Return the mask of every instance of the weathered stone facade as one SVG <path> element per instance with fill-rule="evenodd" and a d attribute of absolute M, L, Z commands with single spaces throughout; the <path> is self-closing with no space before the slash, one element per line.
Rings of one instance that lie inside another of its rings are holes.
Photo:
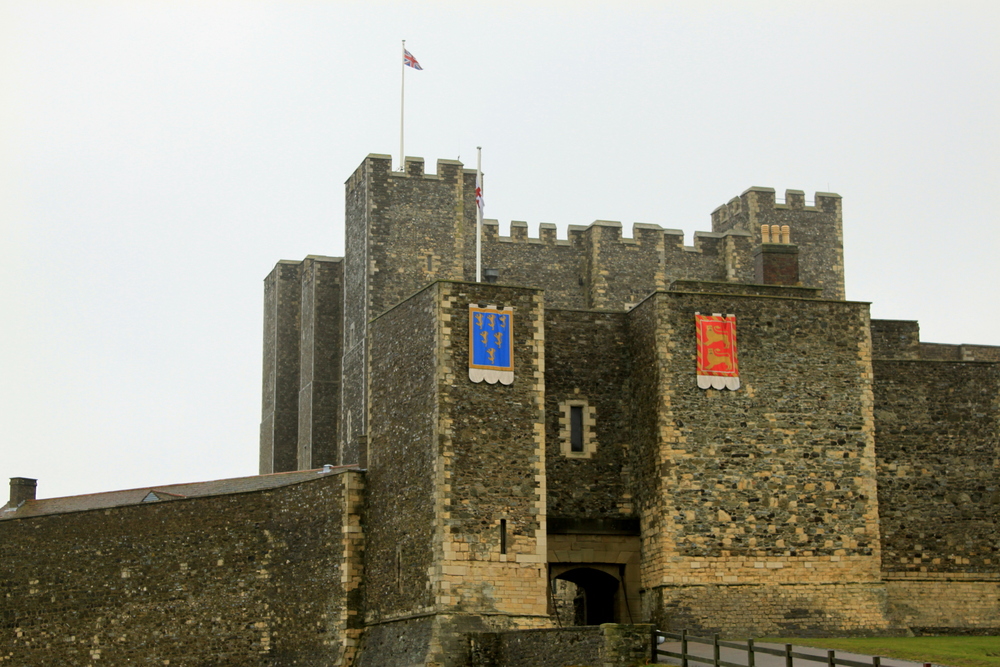
<path fill-rule="evenodd" d="M 690 248 L 679 231 L 638 223 L 628 239 L 617 221 L 570 227 L 567 240 L 543 223 L 536 240 L 519 221 L 501 238 L 496 221 L 484 222 L 483 266 L 500 272 L 497 284 L 475 283 L 475 173 L 452 161 L 439 161 L 434 175 L 412 157 L 395 173 L 387 156 L 369 155 L 346 186 L 346 257 L 281 261 L 265 281 L 264 368 L 259 477 L 227 485 L 160 489 L 148 505 L 141 492 L 36 501 L 30 480 L 12 481 L 12 500 L 0 514 L 5 598 L 0 598 L 0 662 L 9 654 L 16 664 L 49 664 L 57 647 L 73 647 L 83 658 L 133 656 L 139 645 L 172 664 L 355 664 L 363 666 L 545 664 L 544 651 L 579 651 L 609 665 L 643 660 L 640 623 L 734 636 L 974 632 L 1000 628 L 1000 490 L 1000 347 L 921 343 L 916 322 L 870 320 L 867 303 L 845 301 L 840 196 L 820 192 L 808 206 L 803 192 L 752 188 L 712 213 L 712 232 L 697 232 Z M 470 306 L 513 308 L 513 384 L 470 381 Z M 699 389 L 695 314 L 735 316 L 740 388 Z M 556 628 L 571 619 L 586 628 Z M 99 548 L 84 542 L 96 530 Z M 164 619 L 155 604 L 175 610 Z"/>
<path fill-rule="evenodd" d="M 336 469 L 327 473 L 310 472 L 158 488 L 152 501 L 143 489 L 128 499 L 109 494 L 39 502 L 41 515 L 24 505 L 27 515 L 0 523 L 0 656 L 9 665 L 155 664 L 160 665 L 327 665 L 351 659 L 359 628 L 345 604 L 360 584 L 360 554 L 356 543 L 364 474 L 352 469 Z"/>

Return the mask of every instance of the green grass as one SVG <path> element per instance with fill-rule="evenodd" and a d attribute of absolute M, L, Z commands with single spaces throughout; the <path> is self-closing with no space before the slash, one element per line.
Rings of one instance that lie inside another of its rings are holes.
<path fill-rule="evenodd" d="M 920 662 L 929 662 L 952 667 L 1000 667 L 1000 636 L 926 636 L 922 637 L 842 638 L 818 639 L 761 639 L 762 642 L 786 643 L 910 660 Z"/>

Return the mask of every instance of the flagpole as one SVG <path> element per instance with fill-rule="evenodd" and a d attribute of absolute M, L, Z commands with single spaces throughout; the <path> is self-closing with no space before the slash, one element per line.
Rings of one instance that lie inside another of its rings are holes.
<path fill-rule="evenodd" d="M 405 82 L 405 40 L 402 40 L 402 49 L 400 62 L 401 64 L 401 104 L 400 127 L 400 153 L 399 170 L 402 171 L 405 169 L 404 144 L 404 104 Z"/>
<path fill-rule="evenodd" d="M 482 230 L 483 214 L 481 155 L 481 147 L 477 147 L 477 161 L 476 198 L 477 220 L 476 243 L 476 283 L 482 282 L 481 253 Z"/>

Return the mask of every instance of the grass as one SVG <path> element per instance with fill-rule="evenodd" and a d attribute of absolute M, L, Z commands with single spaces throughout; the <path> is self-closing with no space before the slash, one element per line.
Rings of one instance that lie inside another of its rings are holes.
<path fill-rule="evenodd" d="M 760 639 L 761 642 L 786 643 L 910 660 L 920 662 L 928 662 L 951 667 L 1000 667 L 1000 636 L 924 636 L 914 637 L 833 638 L 827 639 Z"/>

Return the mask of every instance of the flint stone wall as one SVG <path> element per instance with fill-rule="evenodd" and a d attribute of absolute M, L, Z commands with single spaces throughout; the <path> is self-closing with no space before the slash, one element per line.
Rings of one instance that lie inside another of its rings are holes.
<path fill-rule="evenodd" d="M 431 611 L 435 599 L 430 578 L 435 556 L 439 557 L 434 542 L 436 524 L 434 479 L 437 454 L 436 391 L 437 353 L 436 288 L 430 286 L 374 321 L 371 326 L 371 409 L 374 416 L 369 442 L 366 521 L 368 538 L 366 546 L 367 618 L 368 623 Z"/>
<path fill-rule="evenodd" d="M 166 501 L 0 522 L 0 653 L 16 666 L 112 664 L 267 666 L 278 664 L 326 666 L 340 660 L 348 637 L 347 600 L 342 575 L 345 564 L 344 533 L 345 479 L 359 472 L 320 475 L 313 481 L 262 491 Z"/>
<path fill-rule="evenodd" d="M 880 514 L 882 525 L 882 569 L 888 573 L 1000 573 L 1000 376 L 1000 365 L 993 362 L 874 361 Z"/>
<path fill-rule="evenodd" d="M 549 518 L 603 518 L 614 519 L 634 516 L 629 488 L 629 474 L 626 464 L 629 431 L 627 401 L 628 366 L 624 312 L 603 312 L 547 309 L 545 313 L 545 377 L 547 512 Z M 566 428 L 561 402 L 584 401 L 594 409 L 595 421 L 592 432 L 595 450 L 591 456 L 575 458 L 564 453 Z"/>
<path fill-rule="evenodd" d="M 470 634 L 470 667 L 634 667 L 647 664 L 651 656 L 651 625 L 604 624 L 599 626 L 589 626 Z"/>
<path fill-rule="evenodd" d="M 654 295 L 628 314 L 632 367 L 648 369 L 634 378 L 632 397 L 636 480 L 644 550 L 644 613 L 658 623 L 739 634 L 756 633 L 763 627 L 752 619 L 781 618 L 792 612 L 802 617 L 801 631 L 815 633 L 889 631 L 884 586 L 879 580 L 879 537 L 876 499 L 868 304 L 824 300 L 701 293 L 669 292 Z M 695 382 L 695 312 L 735 314 L 741 387 L 738 391 L 700 390 Z M 847 601 L 839 601 L 835 590 L 850 592 Z M 685 610 L 704 609 L 700 615 Z"/>

